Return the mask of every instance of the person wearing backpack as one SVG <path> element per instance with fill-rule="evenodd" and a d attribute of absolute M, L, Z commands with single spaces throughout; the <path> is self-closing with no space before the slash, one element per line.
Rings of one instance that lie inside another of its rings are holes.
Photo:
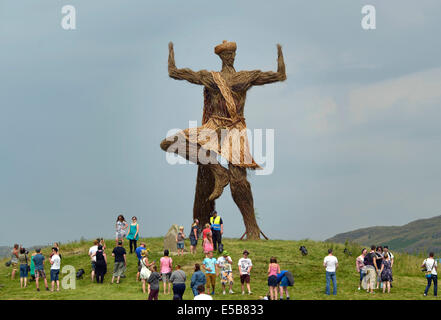
<path fill-rule="evenodd" d="M 28 263 L 27 252 L 25 248 L 20 248 L 20 251 L 18 259 L 20 264 L 20 287 L 23 288 L 23 287 L 26 288 L 27 286 L 27 282 L 29 267 Z"/>
<path fill-rule="evenodd" d="M 430 252 L 428 258 L 424 260 L 421 266 L 422 269 L 423 267 L 426 273 L 425 276 L 427 279 L 427 285 L 424 292 L 424 296 L 427 296 L 427 294 L 430 288 L 432 282 L 433 280 L 434 295 L 436 298 L 437 294 L 437 263 L 435 259 L 434 258 L 434 253 Z"/>

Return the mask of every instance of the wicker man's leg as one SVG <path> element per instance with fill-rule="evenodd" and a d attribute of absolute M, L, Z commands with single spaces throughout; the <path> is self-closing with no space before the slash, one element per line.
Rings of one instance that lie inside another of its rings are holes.
<path fill-rule="evenodd" d="M 247 181 L 246 174 L 247 176 L 246 169 L 229 164 L 230 178 L 230 187 L 233 199 L 242 214 L 247 234 L 247 239 L 260 239 L 260 228 L 258 227 L 254 211 L 253 198 L 250 183 Z"/>
<path fill-rule="evenodd" d="M 194 144 L 190 145 L 188 141 L 184 139 L 177 139 L 177 136 L 175 140 L 165 139 L 163 140 L 160 145 L 163 150 L 167 152 L 172 152 L 177 154 L 183 157 L 192 162 L 199 164 L 199 167 L 204 167 L 209 168 L 214 179 L 214 186 L 208 190 L 212 191 L 211 192 L 206 199 L 206 201 L 213 201 L 220 197 L 222 193 L 224 188 L 229 182 L 229 176 L 228 169 L 219 164 L 214 154 L 208 153 L 210 160 L 210 164 L 203 164 L 198 161 L 198 157 L 201 147 L 199 144 Z"/>

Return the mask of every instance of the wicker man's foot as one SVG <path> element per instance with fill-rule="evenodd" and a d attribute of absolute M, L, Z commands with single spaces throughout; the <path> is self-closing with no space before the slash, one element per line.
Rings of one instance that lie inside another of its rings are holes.
<path fill-rule="evenodd" d="M 215 180 L 215 184 L 214 189 L 210 196 L 209 197 L 209 201 L 211 201 L 215 200 L 220 197 L 223 192 L 224 187 L 228 186 L 229 180 L 229 174 L 228 169 L 227 169 L 219 164 L 214 164 L 216 165 L 210 165 L 210 169 L 214 176 Z"/>

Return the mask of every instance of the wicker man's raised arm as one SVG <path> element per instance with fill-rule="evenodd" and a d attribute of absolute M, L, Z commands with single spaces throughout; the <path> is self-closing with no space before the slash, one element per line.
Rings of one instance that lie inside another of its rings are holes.
<path fill-rule="evenodd" d="M 174 56 L 174 52 L 173 43 L 170 41 L 169 46 L 168 68 L 169 76 L 172 78 L 178 80 L 186 80 L 194 84 L 202 85 L 207 86 L 213 86 L 214 82 L 211 75 L 207 70 L 203 70 L 196 72 L 188 68 L 184 68 L 180 69 L 176 68 Z"/>
<path fill-rule="evenodd" d="M 279 81 L 283 81 L 287 79 L 286 75 L 285 66 L 281 45 L 277 43 L 278 59 L 277 58 L 278 65 L 277 72 L 270 71 L 266 72 L 259 72 L 255 78 L 252 82 L 251 85 L 262 85 Z"/>

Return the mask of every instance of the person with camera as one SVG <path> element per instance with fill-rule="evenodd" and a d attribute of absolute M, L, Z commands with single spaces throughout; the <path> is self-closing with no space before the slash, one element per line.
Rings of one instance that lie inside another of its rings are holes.
<path fill-rule="evenodd" d="M 28 251 L 24 248 L 20 248 L 20 252 L 18 258 L 18 260 L 20 264 L 20 269 L 19 267 L 20 273 L 20 287 L 22 288 L 26 288 L 27 286 L 27 280 L 29 268 L 27 255 Z"/>
<path fill-rule="evenodd" d="M 221 217 L 217 215 L 217 211 L 215 210 L 210 218 L 210 222 L 212 234 L 213 246 L 213 250 L 218 250 L 222 242 L 223 228 L 223 222 Z"/>
<path fill-rule="evenodd" d="M 434 295 L 436 298 L 437 294 L 437 262 L 434 258 L 434 253 L 430 252 L 428 258 L 424 260 L 421 266 L 423 272 L 425 272 L 425 276 L 427 279 L 427 285 L 424 292 L 424 296 L 427 296 L 429 290 L 432 282 L 433 280 Z"/>

